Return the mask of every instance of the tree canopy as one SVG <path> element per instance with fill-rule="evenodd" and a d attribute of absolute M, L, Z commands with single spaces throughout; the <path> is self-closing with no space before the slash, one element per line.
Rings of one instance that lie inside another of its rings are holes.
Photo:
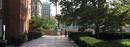
<path fill-rule="evenodd" d="M 56 21 L 55 18 L 49 17 L 39 17 L 33 16 L 31 20 L 30 18 L 29 25 L 29 30 L 32 31 L 41 31 L 45 29 L 54 29 L 56 25 Z"/>
<path fill-rule="evenodd" d="M 128 24 L 129 19 L 130 15 L 129 17 L 130 12 L 129 11 L 130 1 L 125 0 L 121 0 L 111 1 L 107 2 L 106 0 L 61 0 L 59 4 L 62 8 L 61 12 L 62 13 L 56 16 L 56 18 L 62 23 L 66 23 L 64 24 L 70 25 L 75 23 L 80 26 L 80 28 L 84 30 L 88 28 L 89 26 L 94 25 L 94 29 L 95 29 L 97 35 L 99 32 L 100 26 L 106 26 L 110 27 L 108 26 L 116 27 L 120 27 L 126 25 L 124 24 Z"/>

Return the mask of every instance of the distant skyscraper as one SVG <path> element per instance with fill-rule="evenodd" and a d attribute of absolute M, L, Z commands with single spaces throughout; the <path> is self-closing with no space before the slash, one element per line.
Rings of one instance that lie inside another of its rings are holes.
<path fill-rule="evenodd" d="M 31 16 L 37 16 L 41 17 L 42 15 L 42 4 L 40 0 L 31 0 Z"/>
<path fill-rule="evenodd" d="M 50 12 L 51 10 L 50 11 L 50 6 L 51 4 L 47 2 L 43 2 L 42 7 L 42 16 L 51 16 Z"/>

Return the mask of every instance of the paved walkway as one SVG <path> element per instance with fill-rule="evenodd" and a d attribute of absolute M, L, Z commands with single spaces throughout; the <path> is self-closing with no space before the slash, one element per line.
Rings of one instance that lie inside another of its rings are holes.
<path fill-rule="evenodd" d="M 78 47 L 74 42 L 69 39 L 68 38 L 68 37 L 61 36 L 63 37 L 59 36 L 52 36 L 46 35 L 42 37 L 31 41 L 29 42 L 27 42 L 20 46 L 21 47 Z"/>

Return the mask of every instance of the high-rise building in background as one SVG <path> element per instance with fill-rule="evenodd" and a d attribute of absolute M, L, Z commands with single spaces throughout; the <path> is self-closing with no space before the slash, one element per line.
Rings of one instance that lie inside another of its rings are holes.
<path fill-rule="evenodd" d="M 42 4 L 40 0 L 31 0 L 31 16 L 37 16 L 41 17 L 42 15 Z"/>
<path fill-rule="evenodd" d="M 51 4 L 47 2 L 43 2 L 42 7 L 42 16 L 51 16 L 50 12 L 51 10 L 50 9 L 51 5 L 50 7 Z"/>

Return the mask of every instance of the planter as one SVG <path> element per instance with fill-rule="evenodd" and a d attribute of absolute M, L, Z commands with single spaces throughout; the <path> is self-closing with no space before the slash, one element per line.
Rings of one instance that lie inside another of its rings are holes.
<path fill-rule="evenodd" d="M 6 47 L 7 46 L 6 43 L 7 45 L 7 40 L 0 40 L 0 47 Z"/>

